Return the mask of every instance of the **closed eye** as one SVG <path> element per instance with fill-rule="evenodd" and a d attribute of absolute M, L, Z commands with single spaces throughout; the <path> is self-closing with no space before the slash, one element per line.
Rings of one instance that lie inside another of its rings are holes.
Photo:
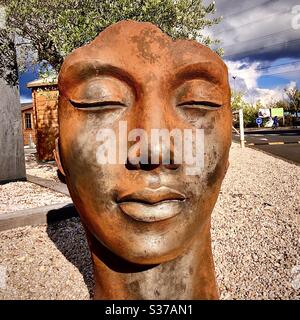
<path fill-rule="evenodd" d="M 211 110 L 213 110 L 221 107 L 223 105 L 214 102 L 208 101 L 197 101 L 191 100 L 193 101 L 188 101 L 178 104 L 179 107 L 192 108 L 201 108 Z"/>
<path fill-rule="evenodd" d="M 83 110 L 95 110 L 93 111 L 100 110 L 109 109 L 122 108 L 127 106 L 123 103 L 119 101 L 110 101 L 90 102 L 77 102 L 70 100 L 71 103 L 75 108 Z"/>

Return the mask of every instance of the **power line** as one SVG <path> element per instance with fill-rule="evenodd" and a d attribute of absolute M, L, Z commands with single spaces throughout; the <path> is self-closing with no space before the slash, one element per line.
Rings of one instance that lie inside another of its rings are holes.
<path fill-rule="evenodd" d="M 263 67 L 259 67 L 255 69 L 257 71 L 270 69 L 275 68 L 282 67 L 280 66 L 294 65 L 300 63 L 300 60 L 296 60 L 296 61 L 285 63 L 280 64 L 273 66 Z M 245 69 L 242 69 L 237 71 L 240 73 L 246 72 L 249 70 Z"/>
<path fill-rule="evenodd" d="M 268 74 L 269 73 L 265 74 L 260 75 L 262 76 L 270 76 L 282 74 L 288 73 L 292 73 L 300 71 L 300 69 L 296 69 L 292 70 L 286 71 L 276 73 Z"/>
<path fill-rule="evenodd" d="M 294 73 L 300 71 L 300 69 L 296 69 L 292 70 L 290 70 L 274 73 L 269 74 L 269 73 L 262 74 L 258 77 L 268 76 L 281 75 L 279 74 Z"/>
<path fill-rule="evenodd" d="M 245 43 L 250 41 L 254 41 L 255 40 L 268 38 L 268 37 L 276 35 L 287 32 L 288 31 L 292 30 L 297 31 L 291 28 L 290 28 L 277 32 L 269 34 L 259 37 L 249 39 L 242 41 L 237 42 L 234 44 L 223 46 L 222 47 L 222 48 L 226 48 L 234 46 L 238 45 L 236 44 Z M 298 33 L 299 31 L 297 29 Z"/>
<path fill-rule="evenodd" d="M 258 68 L 255 70 L 261 70 L 275 68 L 286 65 L 290 65 L 295 64 L 300 62 L 300 60 L 296 60 L 296 61 L 285 63 L 279 64 L 274 66 L 264 67 Z"/>
<path fill-rule="evenodd" d="M 223 16 L 223 20 L 227 19 L 228 17 L 238 15 L 242 13 L 247 11 L 251 11 L 251 10 L 261 6 L 265 4 L 273 3 L 274 5 L 274 3 L 280 1 L 278 0 L 268 0 L 258 5 L 253 6 L 243 10 L 236 12 L 233 13 L 225 16 Z"/>
<path fill-rule="evenodd" d="M 276 44 L 273 44 L 268 46 L 260 47 L 250 50 L 234 53 L 235 54 L 226 55 L 222 58 L 235 57 L 233 56 L 238 56 L 242 54 L 254 52 L 258 51 L 256 50 L 264 49 L 276 46 L 283 44 L 287 45 L 287 44 L 295 42 L 298 42 L 300 39 L 300 38 L 296 38 L 298 39 L 291 40 L 284 42 L 280 42 Z"/>
<path fill-rule="evenodd" d="M 217 37 L 221 34 L 228 31 L 232 30 L 236 30 L 238 28 L 250 25 L 256 23 L 256 22 L 265 21 L 274 16 L 285 13 L 289 12 L 288 8 L 287 10 L 281 11 L 276 12 L 262 18 L 254 20 L 244 24 L 239 25 L 235 27 L 232 27 L 224 29 L 220 32 L 216 34 L 213 35 L 216 37 Z"/>

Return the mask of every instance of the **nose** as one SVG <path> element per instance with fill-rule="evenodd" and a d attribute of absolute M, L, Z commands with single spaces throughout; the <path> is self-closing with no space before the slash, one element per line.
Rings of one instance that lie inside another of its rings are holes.
<path fill-rule="evenodd" d="M 175 170 L 179 168 L 182 156 L 182 151 L 180 147 L 180 142 L 181 135 L 179 131 L 173 130 L 171 123 L 173 123 L 170 109 L 162 99 L 154 98 L 145 99 L 143 103 L 136 107 L 135 117 L 131 117 L 129 128 L 128 140 L 130 140 L 128 147 L 128 154 L 126 166 L 127 170 L 142 170 L 149 171 L 164 168 L 168 170 Z"/>
<path fill-rule="evenodd" d="M 129 170 L 140 170 L 149 171 L 154 170 L 158 168 L 165 168 L 171 170 L 175 170 L 179 168 L 180 164 L 175 162 L 176 158 L 175 155 L 174 144 L 171 138 L 168 143 L 164 137 L 159 144 L 151 142 L 151 135 L 150 137 L 150 141 L 146 141 L 145 138 L 138 139 L 129 146 L 128 151 L 128 155 L 126 163 L 126 168 Z M 152 137 L 153 140 L 153 134 Z"/>

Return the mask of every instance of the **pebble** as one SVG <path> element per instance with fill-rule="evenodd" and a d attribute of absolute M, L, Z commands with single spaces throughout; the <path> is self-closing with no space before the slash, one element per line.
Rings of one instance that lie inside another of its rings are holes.
<path fill-rule="evenodd" d="M 241 149 L 238 144 L 233 143 L 230 152 L 230 166 L 224 180 L 218 200 L 212 215 L 212 246 L 215 263 L 217 281 L 220 289 L 221 299 L 300 299 L 300 234 L 299 217 L 300 187 L 299 183 L 300 167 L 250 148 Z M 0 278 L 5 272 L 6 278 L 5 287 L 0 280 L 0 299 L 91 299 L 93 291 L 93 276 L 89 253 L 83 228 L 78 217 L 48 225 L 30 226 L 0 232 Z M 0 200 L 4 197 L 1 192 Z M 35 194 L 28 199 L 34 198 Z"/>

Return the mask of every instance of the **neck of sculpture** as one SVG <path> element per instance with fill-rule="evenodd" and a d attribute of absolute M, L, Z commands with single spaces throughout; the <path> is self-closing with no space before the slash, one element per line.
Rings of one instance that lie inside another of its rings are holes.
<path fill-rule="evenodd" d="M 147 266 L 134 265 L 118 257 L 112 253 L 102 245 L 87 231 L 87 235 L 93 261 L 95 284 L 94 295 L 94 299 L 119 299 L 123 300 L 138 299 L 142 299 L 146 300 L 155 299 L 177 300 L 184 299 L 218 299 L 219 296 L 215 278 L 214 264 L 212 256 L 210 230 L 210 225 L 206 229 L 199 237 L 194 239 L 191 245 L 178 257 L 170 261 L 153 266 Z"/>

